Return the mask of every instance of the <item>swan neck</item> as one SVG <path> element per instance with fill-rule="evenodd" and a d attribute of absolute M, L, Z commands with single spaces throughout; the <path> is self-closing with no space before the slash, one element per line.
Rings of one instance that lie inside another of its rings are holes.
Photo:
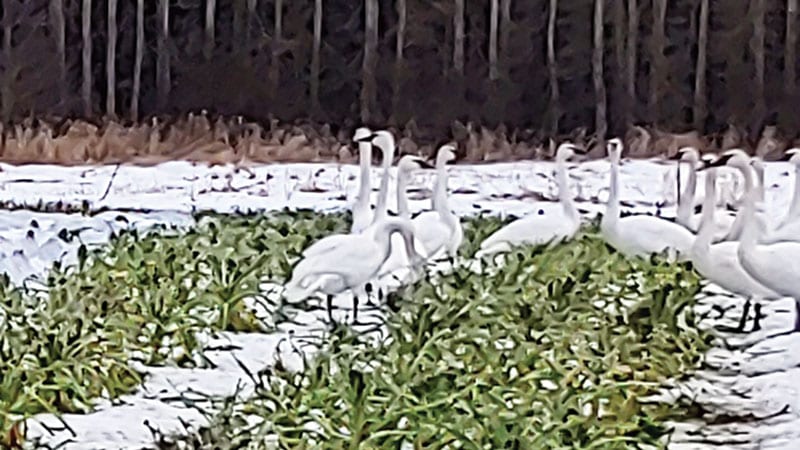
<path fill-rule="evenodd" d="M 565 213 L 569 217 L 574 220 L 578 218 L 579 214 L 575 206 L 569 184 L 566 165 L 565 161 L 559 160 L 557 163 L 557 174 L 556 174 L 559 193 L 559 198 Z"/>
<path fill-rule="evenodd" d="M 686 186 L 679 200 L 677 215 L 677 222 L 683 224 L 688 224 L 694 205 L 694 200 L 696 192 L 697 173 L 693 165 L 690 169 Z"/>
<path fill-rule="evenodd" d="M 445 162 L 440 160 L 438 162 L 436 170 L 437 174 L 432 201 L 432 208 L 441 213 L 447 208 L 447 172 Z"/>
<path fill-rule="evenodd" d="M 787 215 L 787 222 L 793 220 L 797 219 L 800 214 L 800 165 L 795 166 L 794 190 L 793 195 L 791 202 L 789 211 Z"/>
<path fill-rule="evenodd" d="M 746 191 L 742 218 L 743 226 L 740 242 L 740 248 L 744 255 L 755 249 L 759 233 L 758 224 L 756 223 L 755 210 L 756 200 L 759 194 L 756 190 L 752 189 Z M 748 177 L 752 178 L 752 174 L 750 170 L 746 170 L 745 179 L 747 184 Z"/>
<path fill-rule="evenodd" d="M 716 177 L 712 172 L 706 173 L 705 188 L 705 197 L 703 203 L 701 222 L 699 227 L 694 246 L 698 249 L 706 249 L 710 246 L 713 239 L 715 228 L 715 223 L 714 219 L 716 206 L 716 190 L 715 181 Z"/>
<path fill-rule="evenodd" d="M 360 175 L 359 198 L 359 203 L 364 204 L 368 204 L 370 192 L 371 187 L 370 180 L 371 152 L 371 143 L 359 142 Z"/>
<path fill-rule="evenodd" d="M 610 158 L 610 175 L 609 196 L 605 213 L 601 221 L 601 228 L 609 228 L 614 226 L 618 220 L 620 211 L 619 204 L 619 159 L 613 155 Z"/>
<path fill-rule="evenodd" d="M 388 199 L 388 187 L 390 176 L 390 171 L 394 153 L 392 147 L 385 150 L 383 157 L 383 175 L 381 181 L 378 200 L 376 207 L 376 219 L 387 217 Z"/>
<path fill-rule="evenodd" d="M 398 171 L 397 180 L 397 203 L 399 216 L 405 218 L 410 218 L 410 211 L 406 189 L 407 191 L 408 173 L 402 170 Z"/>

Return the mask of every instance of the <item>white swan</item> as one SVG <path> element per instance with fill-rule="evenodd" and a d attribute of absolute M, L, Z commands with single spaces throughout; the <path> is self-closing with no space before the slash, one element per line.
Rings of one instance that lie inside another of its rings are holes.
<path fill-rule="evenodd" d="M 414 228 L 414 236 L 401 236 L 397 234 L 393 235 L 391 239 L 392 246 L 390 255 L 380 270 L 378 276 L 382 277 L 388 273 L 404 279 L 404 274 L 398 274 L 398 270 L 404 270 L 410 267 L 415 268 L 424 262 L 410 257 L 404 246 L 404 239 L 412 239 L 416 254 L 426 258 L 426 250 L 423 243 L 417 236 L 416 226 L 411 219 L 411 213 L 408 205 L 407 188 L 408 179 L 414 171 L 423 168 L 434 168 L 421 158 L 413 155 L 405 155 L 398 161 L 397 170 L 397 192 L 398 218 L 408 221 L 410 226 Z"/>
<path fill-rule="evenodd" d="M 683 147 L 678 153 L 682 161 L 687 161 L 691 166 L 685 189 L 680 198 L 676 216 L 676 222 L 685 227 L 690 231 L 694 233 L 698 232 L 703 215 L 703 213 L 694 213 L 697 191 L 696 187 L 697 183 L 697 170 L 702 166 L 702 162 L 699 153 L 697 149 L 693 147 Z M 728 235 L 735 220 L 735 216 L 725 213 L 714 222 L 715 226 L 713 235 L 712 242 L 719 242 L 724 240 Z M 716 201 L 710 204 L 716 209 Z M 708 205 L 707 201 L 702 204 Z"/>
<path fill-rule="evenodd" d="M 694 241 L 694 234 L 679 224 L 652 216 L 642 215 L 636 215 L 620 218 L 619 191 L 619 162 L 622 151 L 622 141 L 618 138 L 612 138 L 607 145 L 607 149 L 610 162 L 610 188 L 609 197 L 605 213 L 602 218 L 600 227 L 602 235 L 607 242 L 618 251 L 629 257 L 639 256 L 645 257 L 666 251 L 669 260 L 685 259 Z"/>
<path fill-rule="evenodd" d="M 383 177 L 381 181 L 376 209 L 369 226 L 357 234 L 364 233 L 371 233 L 374 229 L 374 225 L 382 219 L 388 217 L 388 207 L 387 202 L 388 192 L 389 172 L 394 156 L 394 137 L 387 131 L 379 131 L 367 136 L 363 137 L 359 139 L 359 143 L 363 142 L 374 143 L 383 152 Z M 339 241 L 346 235 L 342 234 L 334 234 L 318 240 L 302 251 L 302 257 L 307 257 L 317 253 L 326 251 L 329 247 L 339 245 Z"/>
<path fill-rule="evenodd" d="M 545 215 L 541 211 L 532 213 L 509 224 L 494 233 L 481 242 L 480 248 L 474 257 L 480 258 L 510 251 L 514 246 L 554 244 L 570 239 L 575 235 L 580 227 L 581 220 L 569 188 L 566 163 L 574 154 L 575 145 L 568 143 L 562 143 L 556 152 L 557 180 L 559 198 L 562 208 Z"/>
<path fill-rule="evenodd" d="M 358 143 L 360 172 L 358 197 L 352 208 L 352 220 L 351 233 L 359 233 L 366 229 L 372 221 L 372 213 L 370 203 L 371 186 L 370 179 L 370 175 L 372 155 L 372 133 L 367 127 L 361 127 L 356 130 L 353 141 Z"/>
<path fill-rule="evenodd" d="M 698 273 L 732 293 L 743 296 L 748 298 L 743 314 L 735 331 L 743 331 L 752 300 L 781 298 L 779 294 L 756 281 L 742 266 L 738 257 L 739 243 L 734 241 L 723 242 L 712 245 L 713 236 L 716 230 L 714 223 L 716 191 L 716 168 L 706 171 L 705 188 L 702 223 L 690 252 L 690 257 L 693 264 Z M 759 329 L 759 316 L 757 313 L 753 331 Z"/>
<path fill-rule="evenodd" d="M 413 230 L 408 221 L 400 218 L 387 217 L 374 224 L 374 233 L 350 234 L 345 235 L 334 245 L 330 246 L 323 251 L 302 259 L 293 269 L 291 278 L 285 286 L 284 297 L 289 303 L 302 300 L 318 291 L 332 296 L 350 289 L 354 294 L 354 317 L 357 313 L 358 298 L 366 294 L 366 284 L 377 274 L 389 255 L 391 244 L 390 238 L 393 233 L 400 232 L 402 236 L 413 236 Z M 408 253 L 413 255 L 413 243 L 406 239 Z"/>
<path fill-rule="evenodd" d="M 432 198 L 432 210 L 423 212 L 415 217 L 413 221 L 418 238 L 423 244 L 429 259 L 437 257 L 443 250 L 449 257 L 454 259 L 463 239 L 463 231 L 460 219 L 450 208 L 448 199 L 447 186 L 448 178 L 446 164 L 451 161 L 455 160 L 455 147 L 451 145 L 443 145 L 437 153 L 436 164 L 437 177 Z"/>
<path fill-rule="evenodd" d="M 746 193 L 744 209 L 745 211 L 743 232 L 737 254 L 743 267 L 755 280 L 782 295 L 794 298 L 796 307 L 796 317 L 794 327 L 790 332 L 800 331 L 800 270 L 800 242 L 782 242 L 764 245 L 758 243 L 759 236 L 765 231 L 765 223 L 756 216 L 756 209 L 758 201 L 758 190 L 751 190 Z M 743 171 L 752 170 L 747 160 L 740 155 L 734 155 L 728 160 L 727 165 L 736 167 Z"/>

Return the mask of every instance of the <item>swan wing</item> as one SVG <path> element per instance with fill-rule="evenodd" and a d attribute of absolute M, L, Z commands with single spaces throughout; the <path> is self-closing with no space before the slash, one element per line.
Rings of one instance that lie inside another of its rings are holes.
<path fill-rule="evenodd" d="M 549 214 L 540 214 L 530 215 L 512 222 L 491 235 L 481 243 L 479 255 L 508 251 L 512 246 L 529 245 L 542 245 L 552 242 L 569 238 L 573 236 L 580 226 L 565 214 L 554 212 Z"/>
<path fill-rule="evenodd" d="M 628 242 L 622 246 L 629 247 L 630 253 L 646 256 L 655 253 L 660 253 L 668 249 L 672 249 L 687 255 L 693 244 L 695 238 L 694 234 L 679 224 L 652 216 L 636 215 L 623 218 L 619 221 L 620 238 Z"/>
<path fill-rule="evenodd" d="M 732 293 L 744 296 L 757 296 L 764 299 L 780 298 L 779 294 L 760 283 L 745 270 L 738 258 L 739 242 L 725 242 L 708 247 L 704 254 L 692 258 L 695 269 L 702 275 Z"/>
<path fill-rule="evenodd" d="M 432 211 L 427 211 L 412 219 L 416 236 L 425 248 L 427 256 L 432 256 L 447 244 L 451 236 L 451 229 L 442 221 L 438 212 Z"/>
<path fill-rule="evenodd" d="M 800 277 L 800 242 L 781 242 L 776 244 L 766 245 L 758 245 L 752 254 L 745 254 L 740 248 L 739 257 L 745 270 L 758 281 L 780 294 L 800 299 Z"/>

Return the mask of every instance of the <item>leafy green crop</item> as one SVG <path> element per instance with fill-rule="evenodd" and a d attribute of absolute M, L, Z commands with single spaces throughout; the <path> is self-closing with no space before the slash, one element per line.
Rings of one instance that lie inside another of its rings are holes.
<path fill-rule="evenodd" d="M 293 214 L 284 212 L 263 216 L 241 217 L 219 216 L 200 217 L 196 228 L 182 235 L 168 229 L 142 235 L 134 231 L 123 233 L 98 250 L 79 249 L 79 263 L 76 267 L 54 268 L 49 275 L 46 291 L 12 287 L 5 275 L 0 279 L 0 445 L 11 445 L 21 420 L 39 412 L 77 412 L 89 410 L 93 399 L 103 396 L 112 398 L 129 391 L 141 382 L 140 377 L 129 365 L 131 359 L 150 365 L 167 363 L 188 366 L 204 363 L 197 360 L 198 332 L 205 330 L 269 331 L 269 326 L 257 320 L 243 300 L 255 299 L 277 311 L 258 287 L 262 279 L 281 281 L 290 275 L 292 263 L 312 240 L 347 228 L 346 215 L 319 216 L 307 211 Z"/>
<path fill-rule="evenodd" d="M 681 377 L 697 367 L 708 343 L 694 324 L 692 305 L 701 287 L 699 276 L 685 266 L 663 264 L 659 259 L 630 261 L 610 250 L 598 236 L 585 233 L 572 241 L 549 250 L 522 248 L 507 256 L 504 266 L 478 276 L 465 268 L 406 288 L 389 296 L 386 303 L 395 307 L 388 315 L 389 336 L 377 347 L 364 344 L 363 338 L 347 327 L 334 327 L 322 352 L 303 373 L 291 373 L 276 367 L 260 376 L 255 397 L 240 404 L 227 399 L 221 413 L 211 417 L 211 425 L 183 441 L 194 448 L 400 448 L 404 443 L 414 448 L 610 448 L 662 447 L 668 431 L 663 422 L 686 412 L 678 405 L 654 404 L 646 401 L 667 379 Z M 501 224 L 496 219 L 479 219 L 467 223 L 464 254 L 471 254 L 477 242 Z"/>

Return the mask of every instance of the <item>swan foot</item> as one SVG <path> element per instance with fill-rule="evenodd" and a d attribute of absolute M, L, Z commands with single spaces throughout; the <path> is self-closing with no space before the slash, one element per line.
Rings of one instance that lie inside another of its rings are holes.
<path fill-rule="evenodd" d="M 751 300 L 747 299 L 744 305 L 743 309 L 742 314 L 736 327 L 732 327 L 724 325 L 719 325 L 715 327 L 718 331 L 733 333 L 745 333 L 745 328 L 752 304 Z"/>

